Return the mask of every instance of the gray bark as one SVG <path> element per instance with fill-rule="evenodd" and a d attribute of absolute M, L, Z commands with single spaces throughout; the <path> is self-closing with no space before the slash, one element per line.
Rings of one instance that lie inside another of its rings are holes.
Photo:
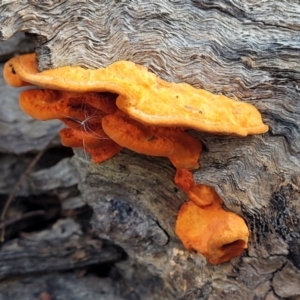
<path fill-rule="evenodd" d="M 0 279 L 6 278 L 13 275 L 22 275 L 31 273 L 61 271 L 69 270 L 80 267 L 84 267 L 95 264 L 114 262 L 121 260 L 123 255 L 122 251 L 114 246 L 106 246 L 98 240 L 94 240 L 91 238 L 84 236 L 79 227 L 73 220 L 68 219 L 57 221 L 50 230 L 46 230 L 33 234 L 29 234 L 21 239 L 12 240 L 4 245 L 0 252 L 1 267 L 0 268 Z"/>
<path fill-rule="evenodd" d="M 85 157 L 79 150 L 73 161 L 81 177 L 80 187 L 84 198 L 94 209 L 93 225 L 101 237 L 105 237 L 122 246 L 132 259 L 162 279 L 174 298 L 197 299 L 268 299 L 296 297 L 300 295 L 295 279 L 300 276 L 299 188 L 300 184 L 299 159 L 300 144 L 299 127 L 300 33 L 300 4 L 296 1 L 236 1 L 232 0 L 206 1 L 189 0 L 181 1 L 84 1 L 48 1 L 42 3 L 26 1 L 3 1 L 0 5 L 0 38 L 7 39 L 17 32 L 24 31 L 30 33 L 36 43 L 40 70 L 67 65 L 78 65 L 90 68 L 104 67 L 118 60 L 127 59 L 146 66 L 163 79 L 174 82 L 186 82 L 196 87 L 201 87 L 215 93 L 220 93 L 255 105 L 261 112 L 264 120 L 270 127 L 270 131 L 263 135 L 244 138 L 224 137 L 195 133 L 204 143 L 205 149 L 200 160 L 201 167 L 193 174 L 197 182 L 213 186 L 224 200 L 226 208 L 239 214 L 245 219 L 251 231 L 249 248 L 242 257 L 231 260 L 231 262 L 214 267 L 206 263 L 201 255 L 186 251 L 174 234 L 174 226 L 178 209 L 186 199 L 173 183 L 174 170 L 167 160 L 139 155 L 125 151 L 101 165 L 86 163 Z"/>
<path fill-rule="evenodd" d="M 37 299 L 40 300 L 48 300 L 57 299 L 61 300 L 65 299 L 80 300 L 84 299 L 87 300 L 121 300 L 122 298 L 118 293 L 115 283 L 110 279 L 97 277 L 92 275 L 88 275 L 82 278 L 79 277 L 74 274 L 67 273 L 65 274 L 54 273 L 40 276 L 33 276 L 26 278 L 19 277 L 17 281 L 13 281 L 0 283 L 0 300 L 16 299 L 29 300 Z"/>
<path fill-rule="evenodd" d="M 42 169 L 31 173 L 23 182 L 17 193 L 18 196 L 39 195 L 46 193 L 59 188 L 70 188 L 78 183 L 77 172 L 69 158 L 65 158 L 55 165 L 49 168 Z M 6 154 L 0 157 L 0 194 L 9 194 L 13 188 L 20 174 L 24 172 L 27 166 L 26 159 L 22 156 L 18 156 Z"/>

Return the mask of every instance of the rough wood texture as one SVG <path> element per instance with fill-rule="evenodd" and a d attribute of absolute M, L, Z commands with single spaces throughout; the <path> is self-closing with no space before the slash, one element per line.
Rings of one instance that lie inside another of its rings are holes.
<path fill-rule="evenodd" d="M 77 177 L 77 173 L 69 158 L 65 158 L 58 163 L 51 167 L 35 171 L 28 175 L 21 185 L 17 193 L 18 196 L 39 195 L 60 188 L 68 188 L 77 184 L 78 180 Z M 25 170 L 28 164 L 26 158 L 23 156 L 18 156 L 6 154 L 2 154 L 0 157 L 0 194 L 9 194 L 15 185 L 18 178 Z"/>
<path fill-rule="evenodd" d="M 22 238 L 14 240 L 8 243 L 1 249 L 0 254 L 1 265 L 0 270 L 0 279 L 18 275 L 42 272 L 49 272 L 74 269 L 80 267 L 85 267 L 94 264 L 100 264 L 119 261 L 123 256 L 123 252 L 115 246 L 105 246 L 100 240 L 91 238 L 84 235 L 81 231 L 79 225 L 71 219 L 66 219 L 57 221 L 50 230 L 45 230 L 35 234 L 29 234 Z"/>
<path fill-rule="evenodd" d="M 14 300 L 18 299 L 27 300 L 50 300 L 54 299 L 63 300 L 67 299 L 74 300 L 129 300 L 137 300 L 170 299 L 167 293 L 163 293 L 164 285 L 152 275 L 144 268 L 141 272 L 137 272 L 135 266 L 124 264 L 122 268 L 135 270 L 124 280 L 116 270 L 112 270 L 111 278 L 103 278 L 90 274 L 86 274 L 82 278 L 80 272 L 74 274 L 66 272 L 64 273 L 41 274 L 38 276 L 16 277 L 14 281 L 2 281 L 0 284 L 0 300 Z M 159 298 L 154 295 L 159 291 L 163 298 Z M 131 282 L 135 282 L 135 289 L 132 288 Z M 147 288 L 145 288 L 145 282 L 147 282 Z M 119 264 L 119 269 L 122 267 Z"/>
<path fill-rule="evenodd" d="M 114 281 L 108 278 L 98 278 L 97 276 L 89 275 L 81 278 L 75 274 L 67 273 L 64 274 L 54 273 L 46 275 L 34 276 L 23 278 L 19 278 L 15 281 L 4 282 L 0 283 L 0 300 L 13 300 L 17 299 L 28 300 L 38 299 L 39 300 L 65 299 L 80 300 L 84 299 L 87 300 L 120 300 L 124 299 L 119 294 Z"/>
<path fill-rule="evenodd" d="M 100 278 L 90 275 L 81 278 L 71 273 L 60 274 L 58 273 L 47 275 L 42 275 L 38 277 L 21 278 L 17 281 L 7 282 L 0 284 L 0 300 L 14 299 L 31 300 L 35 299 L 42 300 L 62 299 L 83 300 L 81 299 L 90 300 L 121 300 L 125 299 L 119 296 L 114 283 L 113 280 L 105 278 Z"/>
<path fill-rule="evenodd" d="M 219 137 L 196 133 L 206 146 L 200 161 L 202 167 L 194 174 L 196 181 L 214 186 L 225 202 L 227 208 L 240 214 L 246 219 L 252 233 L 249 249 L 243 257 L 217 267 L 207 266 L 200 255 L 185 251 L 174 235 L 174 224 L 177 210 L 185 199 L 183 194 L 177 190 L 172 181 L 174 171 L 166 160 L 149 158 L 124 151 L 113 159 L 99 166 L 84 164 L 84 156 L 79 156 L 75 162 L 82 178 L 81 188 L 86 201 L 91 204 L 95 212 L 93 223 L 101 236 L 105 236 L 119 244 L 142 265 L 147 265 L 152 273 L 162 277 L 174 292 L 174 297 L 214 299 L 257 299 L 274 299 L 282 297 L 297 297 L 299 293 L 292 278 L 298 278 L 300 273 L 299 188 L 300 184 L 299 163 L 300 140 L 299 135 L 299 115 L 300 45 L 299 22 L 300 4 L 296 1 L 237 1 L 229 0 L 207 1 L 194 0 L 176 1 L 159 0 L 115 1 L 43 1 L 2 1 L 0 7 L 0 37 L 5 40 L 18 31 L 30 32 L 37 45 L 40 69 L 69 65 L 79 65 L 91 68 L 106 66 L 119 59 L 127 59 L 147 66 L 162 78 L 175 82 L 184 82 L 254 104 L 262 113 L 265 121 L 271 128 L 268 134 L 244 138 Z"/>

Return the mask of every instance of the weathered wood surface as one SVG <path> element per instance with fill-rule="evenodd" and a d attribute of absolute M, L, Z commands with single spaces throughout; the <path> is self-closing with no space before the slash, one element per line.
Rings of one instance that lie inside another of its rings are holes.
<path fill-rule="evenodd" d="M 0 300 L 20 299 L 25 300 L 43 300 L 62 299 L 83 300 L 81 299 L 90 300 L 120 300 L 124 299 L 119 292 L 114 281 L 108 278 L 99 278 L 96 276 L 88 275 L 81 278 L 75 274 L 69 273 L 62 274 L 58 273 L 37 276 L 33 276 L 25 278 L 20 277 L 15 281 L 11 281 L 0 283 Z"/>
<path fill-rule="evenodd" d="M 18 196 L 39 195 L 52 191 L 56 189 L 70 188 L 78 183 L 77 172 L 70 160 L 70 158 L 65 158 L 49 168 L 40 169 L 33 172 L 24 180 L 17 193 Z M 0 194 L 9 194 L 15 185 L 18 178 L 25 170 L 28 164 L 28 160 L 23 156 L 18 156 L 7 154 L 3 154 L 0 158 Z"/>
<path fill-rule="evenodd" d="M 15 280 L 9 280 L 0 282 L 0 300 L 50 300 L 54 299 L 87 300 L 137 300 L 169 299 L 168 294 L 163 292 L 165 288 L 161 282 L 144 268 L 136 271 L 136 267 L 125 262 L 118 264 L 118 270 L 111 270 L 111 277 L 106 277 L 100 278 L 94 274 L 89 273 L 84 275 L 84 271 L 73 274 L 70 272 L 32 275 L 25 277 L 15 277 Z M 127 278 L 122 278 L 122 271 L 119 273 L 122 268 L 135 271 L 130 274 L 127 272 Z M 164 296 L 160 297 L 155 296 L 159 293 Z M 132 289 L 132 282 L 136 283 Z M 147 282 L 147 288 L 145 288 L 145 282 Z"/>
<path fill-rule="evenodd" d="M 116 262 L 123 258 L 123 251 L 114 246 L 105 245 L 98 239 L 94 239 L 84 235 L 77 223 L 71 219 L 63 219 L 55 223 L 51 229 L 42 231 L 34 234 L 28 234 L 22 238 L 13 240 L 4 245 L 0 251 L 0 259 L 1 263 L 0 270 L 0 279 L 7 278 L 13 276 L 34 273 L 61 271 L 70 270 L 76 268 L 81 268 L 96 264 Z"/>
<path fill-rule="evenodd" d="M 174 235 L 174 224 L 178 208 L 186 199 L 173 183 L 174 170 L 167 160 L 146 157 L 125 151 L 101 165 L 86 164 L 85 157 L 79 152 L 74 162 L 81 175 L 81 188 L 84 198 L 94 209 L 93 223 L 99 234 L 121 245 L 141 266 L 146 265 L 151 272 L 161 277 L 177 297 L 219 299 L 229 297 L 233 299 L 276 299 L 300 296 L 295 279 L 300 275 L 299 217 L 300 143 L 299 134 L 300 26 L 300 4 L 296 1 L 235 1 L 231 0 L 207 1 L 188 0 L 182 1 L 112 1 L 106 0 L 97 2 L 87 1 L 49 1 L 41 3 L 36 1 L 2 1 L 0 7 L 0 37 L 5 40 L 18 31 L 30 32 L 36 43 L 40 70 L 66 65 L 79 65 L 91 68 L 106 66 L 119 59 L 127 59 L 146 66 L 164 79 L 175 82 L 184 82 L 254 104 L 261 112 L 270 129 L 267 134 L 245 138 L 219 137 L 196 133 L 206 146 L 200 161 L 201 168 L 194 174 L 196 181 L 214 186 L 225 202 L 227 208 L 243 216 L 251 229 L 250 249 L 242 257 L 217 267 L 208 266 L 200 255 L 185 251 Z"/>

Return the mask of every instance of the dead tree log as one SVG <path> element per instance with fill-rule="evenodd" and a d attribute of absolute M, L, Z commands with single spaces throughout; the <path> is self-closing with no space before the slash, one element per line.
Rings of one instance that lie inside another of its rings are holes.
<path fill-rule="evenodd" d="M 6 244 L 0 252 L 0 256 L 2 262 L 0 270 L 0 280 L 8 277 L 14 275 L 14 276 L 35 273 L 50 272 L 64 270 L 62 271 L 73 269 L 79 267 L 85 267 L 93 264 L 98 264 L 121 260 L 123 254 L 121 250 L 110 245 L 106 246 L 98 240 L 94 240 L 90 238 L 85 237 L 80 231 L 77 224 L 71 219 L 66 219 L 56 223 L 51 230 L 47 230 L 36 234 L 30 234 L 22 239 L 16 239 Z M 78 233 L 82 235 L 78 237 Z"/>
<path fill-rule="evenodd" d="M 201 255 L 186 251 L 174 234 L 174 226 L 177 212 L 186 197 L 173 183 L 174 170 L 167 160 L 142 156 L 125 151 L 101 165 L 87 164 L 82 153 L 77 153 L 74 162 L 81 176 L 81 190 L 86 200 L 94 209 L 93 225 L 100 235 L 122 246 L 132 259 L 145 266 L 154 274 L 162 278 L 175 298 L 198 299 L 224 299 L 230 295 L 230 299 L 276 299 L 300 296 L 297 279 L 300 275 L 299 210 L 300 162 L 299 115 L 300 45 L 299 22 L 300 4 L 295 1 L 241 1 L 225 0 L 145 1 L 50 1 L 43 2 L 26 1 L 2 1 L 0 5 L 0 39 L 7 39 L 15 33 L 21 31 L 29 33 L 35 41 L 40 70 L 68 65 L 78 65 L 89 68 L 95 68 L 107 66 L 116 61 L 126 59 L 145 66 L 165 80 L 175 82 L 186 82 L 194 86 L 251 103 L 259 109 L 270 128 L 268 134 L 243 138 L 214 136 L 206 134 L 197 134 L 206 147 L 200 161 L 201 167 L 194 175 L 197 182 L 213 186 L 224 200 L 227 209 L 242 215 L 252 232 L 248 251 L 241 257 L 216 267 L 207 264 Z"/>

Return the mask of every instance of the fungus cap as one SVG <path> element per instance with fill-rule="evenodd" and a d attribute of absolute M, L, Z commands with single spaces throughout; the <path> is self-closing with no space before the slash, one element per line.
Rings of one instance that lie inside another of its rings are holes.
<path fill-rule="evenodd" d="M 168 157 L 176 168 L 197 169 L 199 166 L 198 162 L 202 147 L 200 141 L 178 128 L 156 127 L 150 126 L 146 126 L 132 119 L 121 111 L 118 111 L 113 114 L 105 116 L 102 121 L 102 126 L 105 133 L 113 140 L 120 145 L 138 153 L 155 156 L 159 156 Z"/>
<path fill-rule="evenodd" d="M 249 231 L 243 219 L 234 213 L 226 211 L 222 208 L 223 201 L 212 187 L 200 184 L 196 184 L 190 171 L 184 169 L 182 170 L 177 170 L 174 179 L 175 183 L 187 194 L 189 201 L 181 206 L 177 218 L 175 232 L 182 242 L 186 249 L 191 250 L 196 250 L 205 256 L 212 264 L 216 264 L 226 262 L 232 257 L 240 255 L 247 246 Z"/>
<path fill-rule="evenodd" d="M 62 145 L 70 147 L 79 147 L 83 148 L 86 152 L 90 154 L 92 158 L 95 163 L 100 163 L 111 158 L 122 150 L 122 147 L 110 139 L 100 139 L 83 132 L 81 132 L 72 128 L 63 128 L 59 133 L 61 140 Z"/>
<path fill-rule="evenodd" d="M 233 257 L 239 256 L 247 246 L 249 231 L 243 219 L 235 214 L 224 210 L 218 205 L 213 204 L 205 207 L 199 207 L 193 201 L 188 201 L 182 205 L 178 214 L 177 218 L 175 231 L 187 250 L 194 250 L 202 254 L 208 259 L 210 263 L 215 264 L 223 263 L 229 260 Z"/>
<path fill-rule="evenodd" d="M 6 82 L 11 86 L 15 87 L 30 86 L 31 84 L 22 80 L 21 79 L 19 75 L 15 72 L 13 65 L 8 62 L 7 62 L 3 70 L 3 76 Z"/>
<path fill-rule="evenodd" d="M 121 61 L 114 63 L 106 68 L 90 70 L 74 66 L 69 66 L 38 72 L 35 54 L 28 54 L 12 58 L 5 66 L 7 72 L 13 70 L 19 77 L 21 81 L 47 88 L 77 92 L 111 92 L 119 95 L 116 102 L 118 107 L 132 118 L 143 124 L 154 126 L 183 127 L 212 133 L 245 136 L 249 134 L 265 133 L 269 127 L 263 124 L 261 116 L 257 109 L 250 104 L 236 101 L 222 95 L 215 95 L 202 89 L 197 89 L 185 83 L 171 83 L 164 81 L 143 67 L 128 61 Z"/>
<path fill-rule="evenodd" d="M 114 112 L 116 109 L 114 98 L 110 99 L 100 93 L 78 93 L 47 89 L 29 89 L 21 92 L 19 98 L 20 105 L 23 111 L 32 117 L 40 120 L 44 120 L 68 118 L 75 118 L 79 121 L 97 122 L 101 123 L 102 116 Z"/>
<path fill-rule="evenodd" d="M 115 142 L 108 137 L 103 131 L 102 135 L 99 129 L 96 134 L 96 132 L 87 132 L 80 130 L 76 130 L 72 128 L 65 128 L 61 130 L 60 129 L 59 135 L 60 134 L 62 145 L 70 147 L 79 148 L 77 147 L 84 148 L 96 149 L 99 148 L 108 147 L 115 144 Z"/>

